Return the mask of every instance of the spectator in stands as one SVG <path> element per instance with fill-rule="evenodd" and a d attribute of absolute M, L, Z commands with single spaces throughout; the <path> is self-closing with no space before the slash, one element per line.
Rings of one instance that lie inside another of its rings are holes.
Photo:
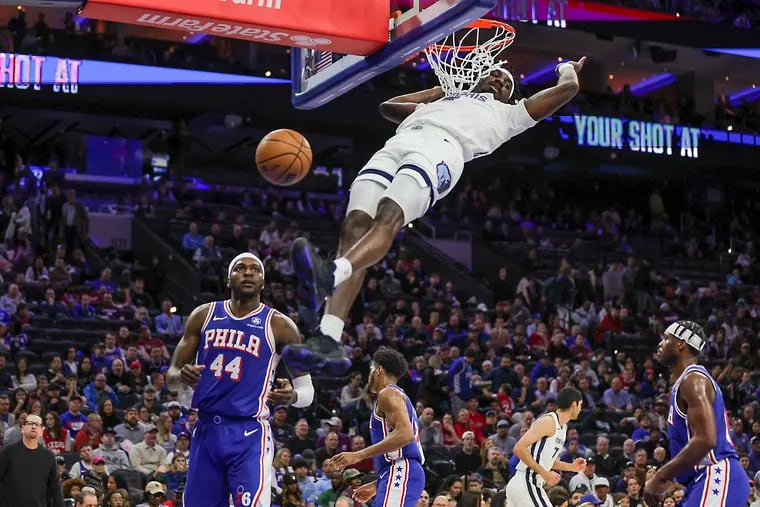
<path fill-rule="evenodd" d="M 622 389 L 622 382 L 619 377 L 613 377 L 610 384 L 610 388 L 604 391 L 602 400 L 608 409 L 616 411 L 620 413 L 625 412 L 630 412 L 634 409 L 628 392 Z"/>
<path fill-rule="evenodd" d="M 167 490 L 175 493 L 184 489 L 186 483 L 188 466 L 188 461 L 186 456 L 182 454 L 175 454 L 170 458 L 166 458 L 170 460 L 169 466 L 165 464 L 158 467 L 156 472 L 157 478 L 161 483 L 166 484 Z"/>
<path fill-rule="evenodd" d="M 2 296 L 0 296 L 0 309 L 1 309 L 7 312 L 11 315 L 15 314 L 17 310 L 17 306 L 26 302 L 20 289 L 18 284 L 12 282 L 8 287 L 6 293 Z"/>
<path fill-rule="evenodd" d="M 66 201 L 62 206 L 61 211 L 62 217 L 60 223 L 60 237 L 62 237 L 65 245 L 65 251 L 71 254 L 74 250 L 82 247 L 83 243 L 82 238 L 86 238 L 89 232 L 89 216 L 86 208 L 81 202 L 77 201 L 75 189 L 66 191 Z"/>
<path fill-rule="evenodd" d="M 115 320 L 120 318 L 120 307 L 114 302 L 112 293 L 107 291 L 105 288 L 101 288 L 100 293 L 100 303 L 97 308 L 96 317 L 106 321 L 111 320 Z"/>
<path fill-rule="evenodd" d="M 57 412 L 50 410 L 46 413 L 44 420 L 44 428 L 42 436 L 45 443 L 45 447 L 55 455 L 70 451 L 72 446 L 72 441 L 67 430 L 61 427 L 60 417 Z"/>
<path fill-rule="evenodd" d="M 72 282 L 72 276 L 68 266 L 67 266 L 63 257 L 56 257 L 53 266 L 48 271 L 50 284 L 56 287 L 64 287 Z"/>
<path fill-rule="evenodd" d="M 93 457 L 100 457 L 104 458 L 106 466 L 110 472 L 124 469 L 131 470 L 131 464 L 127 454 L 116 441 L 116 433 L 113 427 L 107 427 L 102 430 L 100 445 L 93 452 Z"/>
<path fill-rule="evenodd" d="M 587 491 L 594 491 L 593 483 L 599 478 L 596 474 L 596 463 L 593 457 L 589 457 L 586 462 L 586 467 L 584 471 L 579 472 L 572 477 L 569 482 L 569 488 L 572 492 L 579 486 L 585 487 Z"/>
<path fill-rule="evenodd" d="M 23 389 L 28 393 L 29 393 L 37 389 L 37 380 L 34 374 L 29 371 L 26 357 L 17 357 L 16 360 L 15 371 L 12 378 L 14 389 Z M 14 350 L 12 346 L 10 350 Z"/>
<path fill-rule="evenodd" d="M 90 470 L 93 466 L 93 449 L 88 443 L 84 443 L 78 451 L 80 459 L 74 463 L 69 471 L 70 476 L 73 478 L 82 478 L 88 470 Z"/>
<path fill-rule="evenodd" d="M 98 313 L 97 308 L 91 304 L 91 300 L 89 294 L 83 293 L 80 298 L 80 302 L 74 305 L 71 312 L 73 318 L 78 320 L 87 319 L 92 319 L 96 317 Z"/>
<path fill-rule="evenodd" d="M 143 441 L 134 445 L 129 451 L 130 461 L 134 469 L 146 475 L 153 474 L 156 470 L 166 459 L 166 451 L 160 446 L 156 444 L 156 440 L 158 431 L 155 425 L 151 424 L 144 425 L 144 432 Z"/>
<path fill-rule="evenodd" d="M 193 260 L 199 270 L 205 272 L 214 271 L 220 264 L 223 259 L 223 255 L 219 247 L 215 245 L 213 236 L 205 236 L 203 246 L 196 249 L 193 255 Z"/>
<path fill-rule="evenodd" d="M 101 439 L 102 423 L 102 419 L 98 413 L 95 412 L 88 415 L 86 424 L 76 435 L 74 447 L 75 451 L 79 451 L 85 444 L 90 446 L 94 450 L 99 447 Z"/>
<path fill-rule="evenodd" d="M 462 409 L 466 407 L 466 402 L 472 395 L 472 365 L 476 357 L 476 352 L 471 349 L 467 349 L 462 357 L 456 358 L 448 369 L 447 374 L 447 382 L 451 405 L 451 410 L 458 413 Z"/>
<path fill-rule="evenodd" d="M 338 452 L 342 452 L 338 448 L 339 441 L 338 434 L 334 431 L 330 431 L 325 437 L 323 446 L 321 446 L 316 449 L 316 458 L 318 463 L 322 462 L 326 459 L 334 457 Z"/>
<path fill-rule="evenodd" d="M 428 445 L 443 445 L 443 435 L 440 421 L 434 420 L 434 409 L 431 407 L 425 407 L 422 412 L 419 418 L 420 444 L 424 447 Z"/>
<path fill-rule="evenodd" d="M 145 283 L 143 278 L 137 278 L 134 283 L 130 291 L 131 300 L 134 306 L 137 307 L 153 308 L 154 305 L 152 296 L 144 291 Z"/>
<path fill-rule="evenodd" d="M 144 440 L 144 429 L 139 423 L 139 412 L 137 407 L 130 407 L 126 409 L 123 423 L 115 427 L 115 431 L 117 436 L 121 442 L 126 441 L 130 443 L 129 447 Z"/>
<path fill-rule="evenodd" d="M 472 470 L 477 470 L 481 464 L 481 459 L 479 450 L 476 441 L 475 433 L 472 431 L 465 431 L 462 435 L 462 444 L 456 448 L 453 452 L 456 473 L 462 475 L 467 473 Z"/>
<path fill-rule="evenodd" d="M 95 376 L 93 381 L 85 387 L 84 392 L 88 408 L 92 410 L 97 410 L 101 403 L 106 399 L 110 399 L 115 405 L 119 405 L 119 398 L 112 388 L 106 382 L 106 376 L 102 373 L 95 374 Z"/>
<path fill-rule="evenodd" d="M 173 337 L 178 337 L 182 335 L 184 330 L 181 318 L 177 315 L 173 313 L 173 302 L 167 298 L 162 301 L 161 313 L 155 317 L 154 322 L 155 329 L 158 334 Z"/>

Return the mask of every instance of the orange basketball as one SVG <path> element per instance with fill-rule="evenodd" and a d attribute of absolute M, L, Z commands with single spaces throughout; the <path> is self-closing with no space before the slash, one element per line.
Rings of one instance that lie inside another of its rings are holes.
<path fill-rule="evenodd" d="M 264 137 L 257 146 L 255 157 L 256 165 L 263 178 L 274 185 L 285 186 L 292 185 L 303 179 L 309 172 L 312 162 L 312 152 L 309 144 L 305 137 L 298 132 L 288 129 L 279 129 L 271 132 Z"/>

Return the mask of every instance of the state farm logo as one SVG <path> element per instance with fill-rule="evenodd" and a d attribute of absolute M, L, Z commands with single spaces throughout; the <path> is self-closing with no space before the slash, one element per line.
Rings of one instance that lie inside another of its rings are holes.
<path fill-rule="evenodd" d="M 206 33 L 214 35 L 233 37 L 269 43 L 288 45 L 293 45 L 310 48 L 318 46 L 328 46 L 333 43 L 331 39 L 320 37 L 315 38 L 305 34 L 294 34 L 249 26 L 186 18 L 160 14 L 145 13 L 136 18 L 136 23 L 171 29 Z M 239 2 L 248 1 L 271 2 L 279 8 L 280 0 L 231 0 Z"/>
<path fill-rule="evenodd" d="M 264 8 L 275 9 L 281 9 L 281 0 L 231 0 L 231 3 L 239 5 L 251 6 L 255 6 Z M 227 2 L 227 0 L 219 0 L 223 2 Z"/>

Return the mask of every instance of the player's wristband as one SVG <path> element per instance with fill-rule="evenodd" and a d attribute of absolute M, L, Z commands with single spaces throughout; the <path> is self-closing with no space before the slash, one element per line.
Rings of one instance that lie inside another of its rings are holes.
<path fill-rule="evenodd" d="M 573 72 L 575 72 L 575 70 L 573 66 L 568 62 L 562 62 L 555 67 L 555 72 L 558 77 L 561 76 L 562 72 L 566 70 L 564 69 L 569 69 Z"/>
<path fill-rule="evenodd" d="M 315 392 L 310 374 L 305 374 L 307 375 L 300 376 L 293 379 L 293 388 L 297 395 L 297 399 L 292 405 L 297 408 L 304 408 L 310 406 L 313 401 Z"/>

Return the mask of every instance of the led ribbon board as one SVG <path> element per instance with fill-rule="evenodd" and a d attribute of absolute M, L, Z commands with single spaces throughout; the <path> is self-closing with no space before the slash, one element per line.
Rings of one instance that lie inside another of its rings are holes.
<path fill-rule="evenodd" d="M 0 88 L 14 88 L 22 90 L 38 91 L 49 88 L 55 93 L 78 94 L 80 85 L 127 85 L 131 84 L 150 85 L 179 84 L 289 84 L 289 80 L 181 69 L 89 60 L 83 60 L 59 57 L 6 53 L 0 53 Z"/>

